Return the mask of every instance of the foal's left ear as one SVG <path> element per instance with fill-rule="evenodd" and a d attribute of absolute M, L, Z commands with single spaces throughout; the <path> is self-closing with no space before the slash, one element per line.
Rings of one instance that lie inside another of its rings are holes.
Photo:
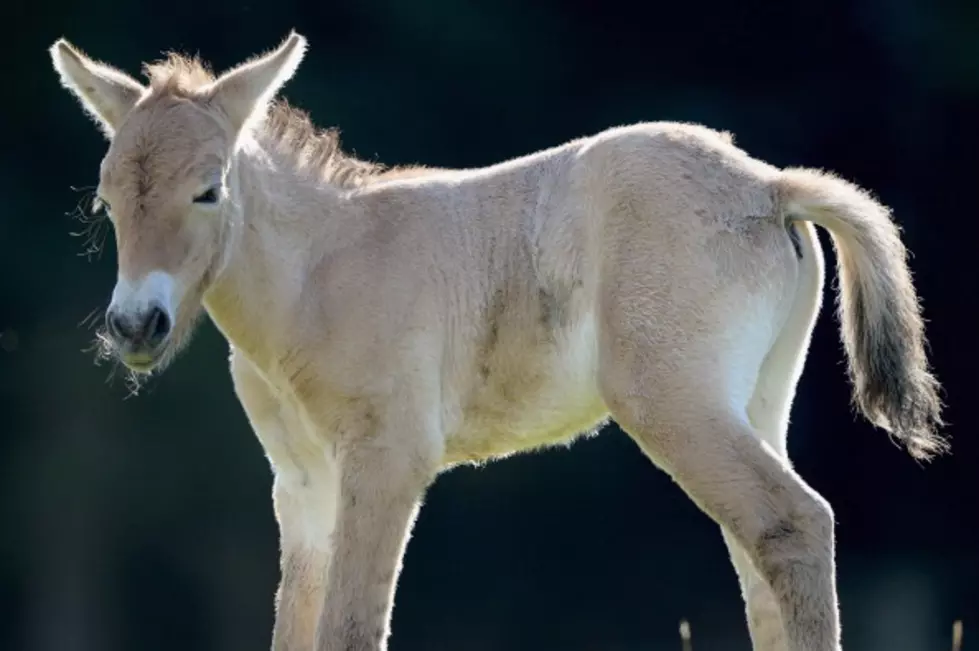
<path fill-rule="evenodd" d="M 294 74 L 305 53 L 308 41 L 293 30 L 282 44 L 272 52 L 254 58 L 223 74 L 202 92 L 224 111 L 231 121 L 234 129 L 239 133 L 263 116 L 268 104 L 279 90 Z"/>
<path fill-rule="evenodd" d="M 125 117 L 143 94 L 144 89 L 141 84 L 123 72 L 103 63 L 93 61 L 63 38 L 55 42 L 49 49 L 53 64 L 60 77 L 61 84 L 72 92 L 79 100 L 86 111 L 97 120 L 106 136 L 110 139 Z"/>

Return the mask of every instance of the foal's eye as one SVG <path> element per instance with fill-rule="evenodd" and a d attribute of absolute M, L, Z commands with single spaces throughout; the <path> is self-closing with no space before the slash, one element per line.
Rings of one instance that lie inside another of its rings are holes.
<path fill-rule="evenodd" d="M 194 197 L 193 202 L 199 204 L 214 204 L 218 202 L 219 198 L 219 188 L 215 186 Z"/>

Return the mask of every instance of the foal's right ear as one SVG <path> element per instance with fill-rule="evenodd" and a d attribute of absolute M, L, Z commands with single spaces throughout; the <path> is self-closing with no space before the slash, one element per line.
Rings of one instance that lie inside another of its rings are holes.
<path fill-rule="evenodd" d="M 107 138 L 111 139 L 121 122 L 143 94 L 145 89 L 141 84 L 123 72 L 103 63 L 93 61 L 63 38 L 55 42 L 49 49 L 53 64 L 60 77 L 61 84 L 76 96 L 84 108 L 100 125 Z"/>

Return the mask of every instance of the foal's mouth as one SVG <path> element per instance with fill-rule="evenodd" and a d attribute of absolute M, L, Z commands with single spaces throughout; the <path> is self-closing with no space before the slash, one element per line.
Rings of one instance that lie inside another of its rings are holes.
<path fill-rule="evenodd" d="M 164 351 L 162 350 L 151 352 L 120 352 L 118 356 L 120 360 L 126 367 L 135 372 L 146 374 L 152 372 L 158 365 L 164 355 Z"/>
<path fill-rule="evenodd" d="M 148 374 L 160 367 L 167 356 L 170 346 L 169 339 L 153 349 L 134 349 L 124 344 L 114 343 L 113 348 L 114 356 L 128 369 L 139 374 Z"/>

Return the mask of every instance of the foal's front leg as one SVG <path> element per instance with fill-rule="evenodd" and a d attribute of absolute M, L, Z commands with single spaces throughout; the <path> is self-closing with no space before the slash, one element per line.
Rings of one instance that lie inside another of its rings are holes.
<path fill-rule="evenodd" d="M 371 430 L 338 444 L 340 488 L 329 587 L 320 617 L 315 651 L 381 651 L 386 648 L 394 592 L 405 546 L 424 491 L 435 476 L 437 454 L 426 448 L 432 432 L 406 424 L 413 419 L 400 414 L 399 423 L 372 423 Z"/>
<path fill-rule="evenodd" d="M 273 501 L 280 532 L 281 576 L 275 599 L 275 621 L 272 638 L 272 651 L 312 651 L 328 578 L 331 536 L 335 521 L 338 480 L 336 462 L 315 445 L 292 413 L 284 409 L 265 381 L 245 359 L 233 352 L 231 360 L 231 369 L 236 393 L 244 408 L 247 417 L 274 468 Z"/>
<path fill-rule="evenodd" d="M 324 475 L 300 485 L 280 473 L 276 478 L 273 493 L 276 516 L 280 530 L 281 576 L 276 595 L 276 614 L 273 632 L 273 651 L 313 651 L 320 612 L 325 595 L 331 556 L 329 545 L 331 531 L 334 525 L 336 489 L 329 477 Z"/>

